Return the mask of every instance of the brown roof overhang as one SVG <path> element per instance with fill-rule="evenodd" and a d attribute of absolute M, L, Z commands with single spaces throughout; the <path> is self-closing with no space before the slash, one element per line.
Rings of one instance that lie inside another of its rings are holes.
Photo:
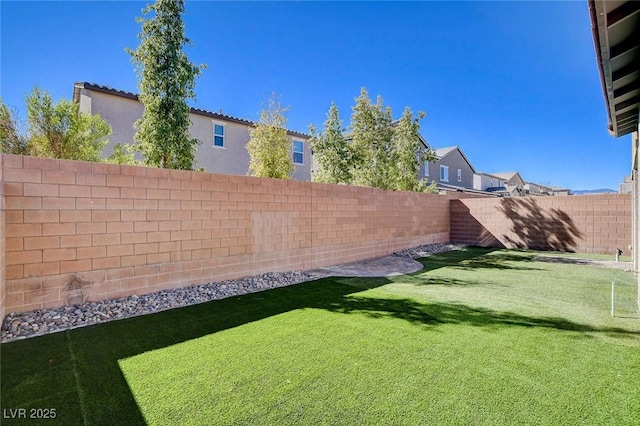
<path fill-rule="evenodd" d="M 613 135 L 619 137 L 637 131 L 640 105 L 640 1 L 610 0 L 589 0 L 588 3 L 597 62 L 609 121 L 608 128 Z"/>

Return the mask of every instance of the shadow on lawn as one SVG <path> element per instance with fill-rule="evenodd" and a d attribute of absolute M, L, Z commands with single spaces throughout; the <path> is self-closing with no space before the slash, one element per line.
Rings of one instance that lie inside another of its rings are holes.
<path fill-rule="evenodd" d="M 327 307 L 349 294 L 364 290 L 327 279 L 175 309 L 153 314 L 86 327 L 0 345 L 0 354 L 2 358 L 0 404 L 3 409 L 35 409 L 45 407 L 56 408 L 56 419 L 49 420 L 49 424 L 113 424 L 139 425 L 146 424 L 118 364 L 118 360 L 183 342 L 301 308 Z M 30 419 L 3 419 L 3 424 L 28 424 Z M 375 286 L 384 284 L 378 279 Z"/>
<path fill-rule="evenodd" d="M 341 314 L 362 315 L 372 318 L 393 318 L 431 327 L 447 324 L 461 324 L 482 327 L 538 327 L 579 332 L 618 333 L 639 335 L 625 330 L 594 327 L 557 318 L 541 318 L 447 303 L 420 303 L 410 299 L 386 299 L 364 296 L 361 291 L 391 283 L 387 278 L 369 279 L 328 278 L 311 282 L 192 306 L 139 317 L 102 324 L 0 345 L 2 360 L 1 407 L 5 409 L 56 407 L 56 417 L 49 424 L 145 424 L 145 420 L 119 367 L 119 360 L 157 349 L 163 348 L 294 310 L 308 308 L 320 309 Z M 3 424 L 14 423 L 9 419 L 3 419 Z"/>
<path fill-rule="evenodd" d="M 506 252 L 502 249 L 469 247 L 463 249 L 434 255 L 423 258 L 417 260 L 423 264 L 424 268 L 416 273 L 417 274 L 430 271 L 444 267 L 473 271 L 480 269 L 509 270 L 529 271 L 542 270 L 526 264 L 533 261 L 535 255 L 531 253 L 514 251 Z"/>
<path fill-rule="evenodd" d="M 489 309 L 472 307 L 466 305 L 453 303 L 420 303 L 410 299 L 386 299 L 355 296 L 348 296 L 324 309 L 345 314 L 360 314 L 375 318 L 394 318 L 425 325 L 458 324 L 482 327 L 498 328 L 507 326 L 534 327 L 589 333 L 603 333 L 607 334 L 640 336 L 640 332 L 635 332 L 617 328 L 602 328 L 573 322 L 563 318 L 543 317 L 531 317 L 509 312 L 500 312 Z"/>
<path fill-rule="evenodd" d="M 402 277 L 402 283 L 411 284 L 417 286 L 427 286 L 470 287 L 476 287 L 480 286 L 486 288 L 499 288 L 512 287 L 507 284 L 500 284 L 493 282 L 481 282 L 460 279 L 439 277 L 421 276 L 415 273 L 410 275 L 406 275 Z"/>

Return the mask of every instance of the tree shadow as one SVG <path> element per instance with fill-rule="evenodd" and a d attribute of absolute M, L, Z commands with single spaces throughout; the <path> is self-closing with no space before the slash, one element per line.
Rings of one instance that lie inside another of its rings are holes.
<path fill-rule="evenodd" d="M 444 267 L 450 267 L 469 271 L 481 269 L 510 270 L 528 270 L 533 271 L 541 269 L 525 264 L 533 261 L 535 254 L 523 252 L 517 253 L 510 253 L 497 248 L 468 247 L 463 249 L 438 254 L 418 259 L 417 260 L 423 264 L 423 269 L 409 275 L 411 276 L 420 274 Z"/>
<path fill-rule="evenodd" d="M 507 253 L 492 253 L 492 255 L 473 258 L 452 267 L 456 269 L 469 270 L 469 271 L 481 269 L 508 270 L 533 271 L 540 270 L 542 269 L 528 265 L 524 265 L 524 262 L 533 262 L 534 254 L 511 255 Z"/>
<path fill-rule="evenodd" d="M 464 204 L 463 200 L 451 200 L 451 233 L 450 238 L 452 242 L 483 247 L 487 247 L 506 248 L 506 246 L 490 231 L 472 215 L 470 208 Z"/>
<path fill-rule="evenodd" d="M 50 424 L 111 424 L 142 425 L 146 422 L 119 367 L 118 360 L 191 340 L 297 309 L 329 305 L 349 294 L 364 290 L 329 279 L 325 279 L 266 291 L 238 296 L 132 318 L 104 323 L 0 345 L 0 354 L 2 359 L 0 403 L 3 408 L 27 408 L 58 407 L 55 419 L 50 420 Z M 390 281 L 376 280 L 373 286 L 380 286 Z M 20 424 L 22 419 L 12 419 L 12 424 Z"/>
<path fill-rule="evenodd" d="M 512 223 L 510 230 L 515 236 L 503 235 L 502 238 L 512 247 L 524 249 L 549 250 L 568 252 L 575 252 L 578 246 L 577 241 L 583 237 L 583 233 L 578 228 L 567 213 L 559 209 L 553 208 L 546 211 L 540 207 L 533 197 L 524 198 L 503 198 L 498 209 Z"/>
<path fill-rule="evenodd" d="M 461 279 L 439 277 L 421 276 L 412 274 L 402 277 L 402 283 L 415 285 L 419 287 L 426 286 L 435 286 L 458 287 L 476 287 L 481 286 L 487 288 L 492 288 L 509 287 L 509 285 L 492 283 L 483 283 Z"/>
<path fill-rule="evenodd" d="M 119 366 L 119 360 L 205 336 L 277 315 L 300 309 L 318 309 L 345 315 L 362 315 L 374 319 L 393 318 L 426 327 L 425 332 L 446 324 L 457 324 L 494 329 L 505 327 L 534 327 L 586 333 L 613 333 L 635 337 L 639 334 L 619 329 L 599 328 L 558 318 L 535 317 L 450 303 L 421 302 L 404 298 L 377 298 L 364 291 L 392 283 L 388 278 L 325 278 L 319 280 L 201 304 L 128 319 L 110 322 L 0 345 L 2 360 L 1 404 L 3 408 L 29 408 L 57 407 L 57 417 L 49 422 L 53 424 L 145 424 L 145 420 Z M 461 281 L 450 285 L 463 285 Z"/>
<path fill-rule="evenodd" d="M 392 318 L 404 320 L 414 324 L 432 326 L 447 324 L 456 324 L 497 329 L 502 327 L 513 326 L 529 328 L 533 327 L 585 333 L 602 333 L 619 335 L 640 336 L 640 332 L 631 331 L 619 328 L 599 327 L 573 322 L 564 318 L 556 317 L 542 317 L 528 316 L 510 312 L 501 312 L 485 308 L 473 307 L 456 303 L 423 303 L 410 299 L 402 298 L 394 299 L 365 297 L 357 295 L 344 297 L 339 301 L 331 304 L 323 309 L 344 314 L 360 314 L 373 318 Z"/>

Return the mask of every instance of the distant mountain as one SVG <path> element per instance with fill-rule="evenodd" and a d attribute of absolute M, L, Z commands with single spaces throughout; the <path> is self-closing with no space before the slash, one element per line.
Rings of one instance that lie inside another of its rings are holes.
<path fill-rule="evenodd" d="M 611 189 L 601 188 L 603 189 L 585 190 L 572 190 L 571 193 L 575 195 L 600 194 L 615 193 L 617 193 L 618 192 Z"/>

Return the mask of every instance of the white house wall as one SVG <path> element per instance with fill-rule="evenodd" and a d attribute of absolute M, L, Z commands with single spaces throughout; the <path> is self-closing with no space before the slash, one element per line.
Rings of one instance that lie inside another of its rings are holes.
<path fill-rule="evenodd" d="M 485 191 L 487 188 L 498 187 L 503 187 L 503 181 L 497 177 L 493 177 L 482 174 L 474 174 L 473 179 L 473 189 Z"/>

